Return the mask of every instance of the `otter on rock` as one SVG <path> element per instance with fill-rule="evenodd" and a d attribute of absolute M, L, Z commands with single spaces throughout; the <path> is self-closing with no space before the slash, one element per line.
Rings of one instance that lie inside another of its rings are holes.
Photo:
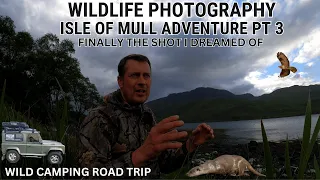
<path fill-rule="evenodd" d="M 256 175 L 265 177 L 266 175 L 260 173 L 254 169 L 248 161 L 241 156 L 237 155 L 222 155 L 212 160 L 208 160 L 202 164 L 198 166 L 194 167 L 185 174 L 189 177 L 193 177 L 205 174 L 219 174 L 223 175 L 240 176 L 251 176 L 247 173 L 244 172 L 246 171 L 250 171 Z"/>

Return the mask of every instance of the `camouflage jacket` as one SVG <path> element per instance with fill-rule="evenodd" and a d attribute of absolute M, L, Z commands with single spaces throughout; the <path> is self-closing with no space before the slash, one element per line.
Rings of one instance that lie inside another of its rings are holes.
<path fill-rule="evenodd" d="M 134 107 L 124 103 L 119 89 L 108 96 L 107 102 L 96 108 L 90 111 L 88 115 L 82 123 L 79 136 L 80 136 L 79 162 L 80 167 L 95 168 L 122 168 L 125 170 L 122 178 L 130 179 L 135 177 L 129 176 L 125 168 L 133 167 L 131 157 L 131 153 L 143 144 L 150 130 L 156 123 L 156 122 L 153 112 L 145 105 Z M 136 177 L 141 179 L 145 178 L 149 179 L 154 178 L 160 178 L 161 173 L 169 173 L 181 167 L 187 155 L 183 153 L 175 154 L 176 150 L 171 150 L 171 149 L 164 152 L 155 159 L 149 161 L 145 167 L 151 168 L 151 173 L 146 177 Z M 114 179 L 120 177 L 110 177 Z M 105 179 L 107 177 L 99 177 Z"/>

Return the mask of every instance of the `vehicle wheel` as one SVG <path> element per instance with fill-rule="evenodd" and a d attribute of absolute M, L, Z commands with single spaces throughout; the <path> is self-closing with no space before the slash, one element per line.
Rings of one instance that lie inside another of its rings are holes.
<path fill-rule="evenodd" d="M 50 152 L 48 156 L 48 162 L 51 164 L 61 164 L 63 160 L 63 158 L 61 154 L 61 152 L 53 151 L 54 152 Z"/>
<path fill-rule="evenodd" d="M 20 154 L 15 150 L 8 150 L 6 154 L 6 160 L 10 163 L 17 163 L 20 159 Z"/>

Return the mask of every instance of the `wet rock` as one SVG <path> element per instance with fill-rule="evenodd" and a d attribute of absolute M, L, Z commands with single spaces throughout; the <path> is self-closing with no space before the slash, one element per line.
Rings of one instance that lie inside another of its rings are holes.
<path fill-rule="evenodd" d="M 315 169 L 310 169 L 306 171 L 309 173 L 315 173 L 316 172 Z"/>
<path fill-rule="evenodd" d="M 218 152 L 217 151 L 213 151 L 213 154 L 218 154 Z"/>
<path fill-rule="evenodd" d="M 255 159 L 251 158 L 247 161 L 251 164 L 253 164 L 254 160 Z"/>
<path fill-rule="evenodd" d="M 249 150 L 252 151 L 256 151 L 258 147 L 258 143 L 255 141 L 250 141 L 248 145 Z"/>

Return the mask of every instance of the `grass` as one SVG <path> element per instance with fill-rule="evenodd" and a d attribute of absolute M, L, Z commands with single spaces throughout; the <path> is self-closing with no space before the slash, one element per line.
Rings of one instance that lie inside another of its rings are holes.
<path fill-rule="evenodd" d="M 0 122 L 5 121 L 19 121 L 26 122 L 32 127 L 34 127 L 41 132 L 43 139 L 55 139 L 63 142 L 66 146 L 66 153 L 74 156 L 68 156 L 68 158 L 63 165 L 66 167 L 70 166 L 76 162 L 75 155 L 77 150 L 76 147 L 76 136 L 67 135 L 67 120 L 68 122 L 67 102 L 65 98 L 64 101 L 61 113 L 57 115 L 57 122 L 56 124 L 57 132 L 54 132 L 46 130 L 43 125 L 32 120 L 24 114 L 17 112 L 10 106 L 5 104 L 4 98 L 5 94 L 6 82 L 5 80 L 3 87 L 0 99 Z M 289 180 L 294 178 L 303 179 L 308 166 L 308 163 L 310 159 L 311 153 L 316 142 L 320 129 L 320 115 L 319 117 L 311 137 L 311 108 L 310 93 L 309 95 L 306 108 L 305 119 L 303 131 L 303 136 L 301 145 L 300 160 L 298 169 L 298 173 L 295 177 L 292 173 L 290 162 L 289 141 L 287 135 L 285 150 L 285 171 Z M 273 164 L 273 156 L 272 156 L 266 131 L 264 125 L 263 120 L 261 120 L 261 131 L 263 139 L 264 157 L 264 164 L 266 169 L 266 173 L 267 179 L 275 179 L 275 170 Z M 183 174 L 191 168 L 190 165 L 184 164 L 181 168 L 163 177 L 167 179 L 188 178 Z M 314 154 L 313 160 L 313 164 L 315 171 L 316 178 L 320 180 L 320 171 L 318 162 Z M 196 179 L 210 179 L 214 176 L 209 175 L 205 175 L 200 177 L 196 177 Z M 207 158 L 212 159 L 216 157 L 212 154 Z M 28 164 L 33 164 L 33 160 L 28 159 Z M 3 178 L 1 173 L 0 177 Z M 60 83 L 57 81 L 58 85 Z M 64 91 L 61 89 L 62 93 Z"/>
<path fill-rule="evenodd" d="M 261 125 L 263 141 L 264 153 L 264 160 L 266 168 L 266 176 L 268 179 L 272 179 L 274 175 L 274 170 L 272 164 L 272 157 L 271 153 L 270 148 L 267 137 L 263 122 L 261 119 Z"/>

